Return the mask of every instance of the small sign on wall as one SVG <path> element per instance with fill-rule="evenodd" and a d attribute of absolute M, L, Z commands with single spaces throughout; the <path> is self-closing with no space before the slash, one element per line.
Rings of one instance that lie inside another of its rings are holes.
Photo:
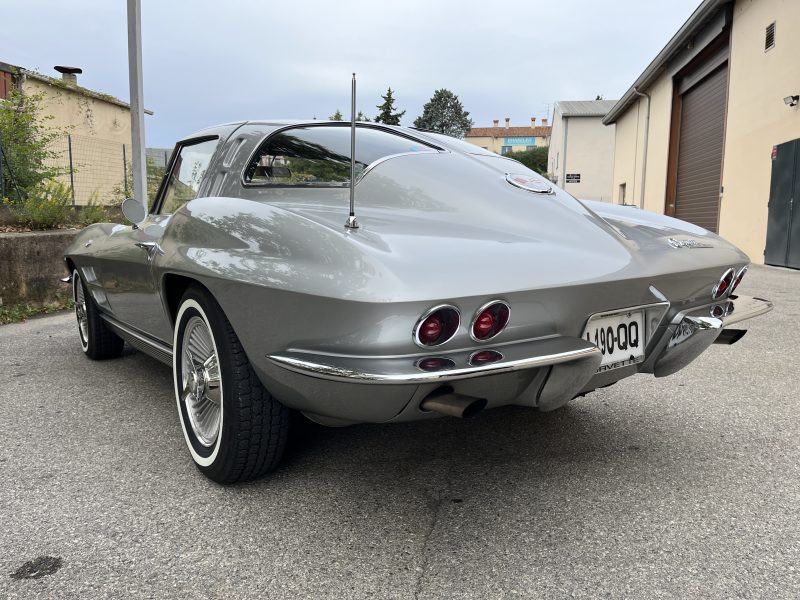
<path fill-rule="evenodd" d="M 574 174 L 576 173 L 570 174 L 569 173 L 565 175 L 565 182 L 568 183 L 580 183 L 581 181 L 581 175 L 580 173 Z"/>

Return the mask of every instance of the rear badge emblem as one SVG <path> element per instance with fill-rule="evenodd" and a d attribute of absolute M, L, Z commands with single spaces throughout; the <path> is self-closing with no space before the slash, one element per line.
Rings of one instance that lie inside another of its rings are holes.
<path fill-rule="evenodd" d="M 677 248 L 712 248 L 713 245 L 696 240 L 692 239 L 685 239 L 669 238 L 667 241 L 672 247 Z"/>

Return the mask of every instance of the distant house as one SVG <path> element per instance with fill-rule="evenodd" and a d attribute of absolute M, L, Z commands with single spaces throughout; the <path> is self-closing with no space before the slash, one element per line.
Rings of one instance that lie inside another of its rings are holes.
<path fill-rule="evenodd" d="M 43 94 L 42 115 L 50 117 L 46 126 L 65 130 L 66 134 L 53 149 L 59 152 L 58 166 L 68 170 L 72 165 L 72 177 L 66 175 L 63 181 L 72 187 L 76 204 L 84 204 L 95 194 L 101 202 L 109 197 L 115 187 L 125 187 L 125 164 L 130 162 L 131 142 L 130 105 L 116 98 L 78 85 L 77 76 L 83 70 L 72 67 L 56 66 L 55 70 L 62 74 L 60 78 L 50 77 L 32 70 L 0 62 L 0 101 L 6 100 L 14 86 L 25 94 Z"/>
<path fill-rule="evenodd" d="M 529 150 L 535 147 L 548 146 L 552 129 L 548 125 L 547 119 L 543 119 L 540 126 L 536 126 L 536 118 L 531 118 L 531 126 L 510 126 L 510 118 L 506 118 L 504 127 L 499 127 L 499 120 L 494 120 L 492 127 L 481 127 L 473 128 L 466 134 L 464 139 L 468 142 L 499 154 L 505 154 L 512 152 Z"/>
<path fill-rule="evenodd" d="M 555 103 L 551 138 L 548 156 L 548 170 L 554 182 L 578 198 L 610 202 L 612 198 L 614 151 L 614 128 L 603 126 L 602 119 L 615 104 L 616 100 L 594 100 L 592 101 L 560 101 Z"/>
<path fill-rule="evenodd" d="M 704 0 L 639 76 L 603 120 L 607 124 L 615 124 L 614 181 L 616 199 L 682 219 L 718 233 L 744 250 L 754 261 L 800 268 L 800 214 L 796 207 L 800 191 L 800 66 L 797 49 L 800 35 L 800 2 L 793 0 Z"/>

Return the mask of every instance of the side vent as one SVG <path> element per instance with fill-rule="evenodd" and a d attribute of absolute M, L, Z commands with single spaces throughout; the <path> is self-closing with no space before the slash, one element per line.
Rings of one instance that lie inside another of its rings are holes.
<path fill-rule="evenodd" d="M 773 22 L 766 27 L 765 36 L 765 46 L 764 50 L 765 52 L 775 47 L 775 38 L 776 22 Z"/>

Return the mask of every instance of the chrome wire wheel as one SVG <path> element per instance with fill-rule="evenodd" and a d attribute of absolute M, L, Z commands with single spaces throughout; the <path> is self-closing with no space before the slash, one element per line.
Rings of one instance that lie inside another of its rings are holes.
<path fill-rule="evenodd" d="M 221 376 L 218 357 L 209 327 L 204 319 L 199 316 L 193 316 L 187 321 L 182 339 L 181 356 L 181 401 L 184 405 L 194 436 L 201 445 L 208 448 L 214 445 L 220 433 L 222 416 Z"/>
<path fill-rule="evenodd" d="M 76 270 L 73 274 L 73 293 L 74 305 L 81 343 L 83 350 L 86 351 L 88 347 L 88 342 L 89 336 L 88 329 L 89 327 L 88 322 L 86 298 L 83 284 Z"/>

